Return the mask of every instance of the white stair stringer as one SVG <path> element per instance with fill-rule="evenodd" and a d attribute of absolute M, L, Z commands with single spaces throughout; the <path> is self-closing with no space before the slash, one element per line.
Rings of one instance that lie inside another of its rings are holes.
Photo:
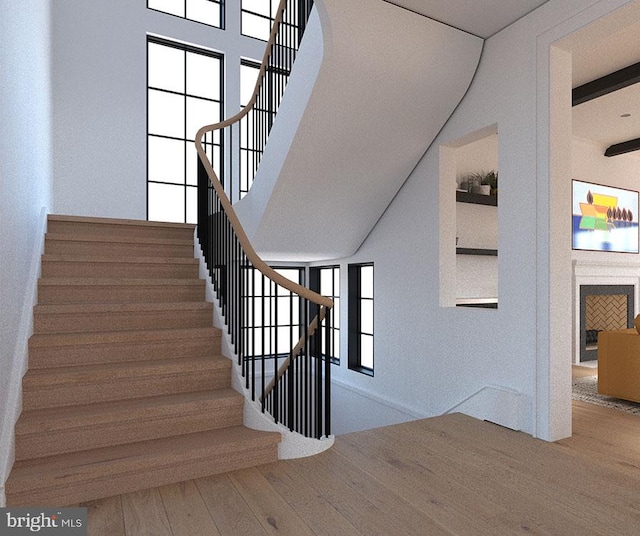
<path fill-rule="evenodd" d="M 233 389 L 244 396 L 245 400 L 243 412 L 243 425 L 248 428 L 261 431 L 278 432 L 283 436 L 278 446 L 278 459 L 293 459 L 306 457 L 321 453 L 330 448 L 335 440 L 335 436 L 326 436 L 320 439 L 308 438 L 296 432 L 291 431 L 280 423 L 276 423 L 273 417 L 268 412 L 262 412 L 259 402 L 251 400 L 251 394 L 245 386 L 240 367 L 237 362 L 237 357 L 223 319 L 222 312 L 217 299 L 196 234 L 194 234 L 194 244 L 195 258 L 200 262 L 200 277 L 206 281 L 205 294 L 205 300 L 213 304 L 213 326 L 222 329 L 221 354 L 233 362 L 231 384 Z"/>
<path fill-rule="evenodd" d="M 312 13 L 254 182 L 248 195 L 236 204 L 236 210 L 254 247 L 264 259 L 282 261 L 335 259 L 350 256 L 358 249 L 464 96 L 477 69 L 483 45 L 482 39 L 380 0 L 317 0 Z"/>

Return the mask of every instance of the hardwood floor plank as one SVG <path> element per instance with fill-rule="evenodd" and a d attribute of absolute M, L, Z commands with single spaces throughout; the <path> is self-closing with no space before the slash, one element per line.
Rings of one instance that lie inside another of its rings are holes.
<path fill-rule="evenodd" d="M 230 479 L 228 473 L 204 478 L 196 479 L 195 483 L 207 508 L 211 515 L 221 536 L 263 536 L 267 534 L 253 513 Z"/>
<path fill-rule="evenodd" d="M 105 499 L 82 504 L 80 506 L 88 508 L 88 527 L 87 531 L 89 536 L 125 536 L 125 529 L 121 498 L 120 496 L 113 496 Z"/>
<path fill-rule="evenodd" d="M 362 534 L 322 496 L 297 472 L 291 468 L 287 462 L 281 462 L 262 466 L 258 468 L 273 488 L 286 500 L 317 536 L 358 536 Z"/>
<path fill-rule="evenodd" d="M 172 532 L 158 488 L 152 488 L 152 489 L 129 493 L 121 496 L 126 532 L 127 536 L 140 536 L 144 535 L 163 536 L 183 536 Z"/>
<path fill-rule="evenodd" d="M 271 485 L 257 468 L 250 468 L 229 473 L 229 477 L 238 491 L 242 496 L 260 523 L 267 534 L 280 534 L 294 536 L 313 536 L 313 533 L 299 516 Z"/>
<path fill-rule="evenodd" d="M 194 481 L 188 481 L 158 488 L 172 531 L 175 535 L 194 535 L 221 536 L 206 506 Z"/>

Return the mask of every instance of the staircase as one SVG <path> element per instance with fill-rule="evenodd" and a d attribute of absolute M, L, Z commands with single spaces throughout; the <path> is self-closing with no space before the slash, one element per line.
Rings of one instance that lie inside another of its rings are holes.
<path fill-rule="evenodd" d="M 220 355 L 220 331 L 212 327 L 212 305 L 205 301 L 204 281 L 198 279 L 198 263 L 193 257 L 193 226 L 187 225 L 49 215 L 37 304 L 34 309 L 34 333 L 29 342 L 29 369 L 23 380 L 23 410 L 15 429 L 15 463 L 6 484 L 7 506 L 62 506 L 275 461 L 280 434 L 253 431 L 242 426 L 244 398 L 231 388 L 231 361 Z"/>

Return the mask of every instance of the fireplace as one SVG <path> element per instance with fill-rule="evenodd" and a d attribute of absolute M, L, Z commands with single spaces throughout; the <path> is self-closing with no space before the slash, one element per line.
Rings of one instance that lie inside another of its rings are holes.
<path fill-rule="evenodd" d="M 597 335 L 600 331 L 624 329 L 633 327 L 634 311 L 634 285 L 580 285 L 580 362 L 597 360 Z"/>

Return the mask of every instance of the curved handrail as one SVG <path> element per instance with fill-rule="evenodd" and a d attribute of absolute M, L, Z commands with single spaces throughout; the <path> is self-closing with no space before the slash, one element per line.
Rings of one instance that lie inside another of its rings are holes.
<path fill-rule="evenodd" d="M 267 71 L 267 67 L 286 8 L 287 0 L 281 0 L 278 9 L 256 82 L 252 98 L 238 113 L 231 117 L 218 123 L 204 126 L 198 130 L 195 140 L 196 150 L 209 178 L 210 183 L 215 190 L 240 243 L 247 257 L 255 267 L 265 276 L 277 284 L 315 304 L 331 308 L 334 301 L 288 279 L 277 272 L 262 260 L 253 247 L 216 173 L 203 147 L 202 141 L 206 133 L 222 129 L 238 122 L 250 112 L 256 102 Z"/>

